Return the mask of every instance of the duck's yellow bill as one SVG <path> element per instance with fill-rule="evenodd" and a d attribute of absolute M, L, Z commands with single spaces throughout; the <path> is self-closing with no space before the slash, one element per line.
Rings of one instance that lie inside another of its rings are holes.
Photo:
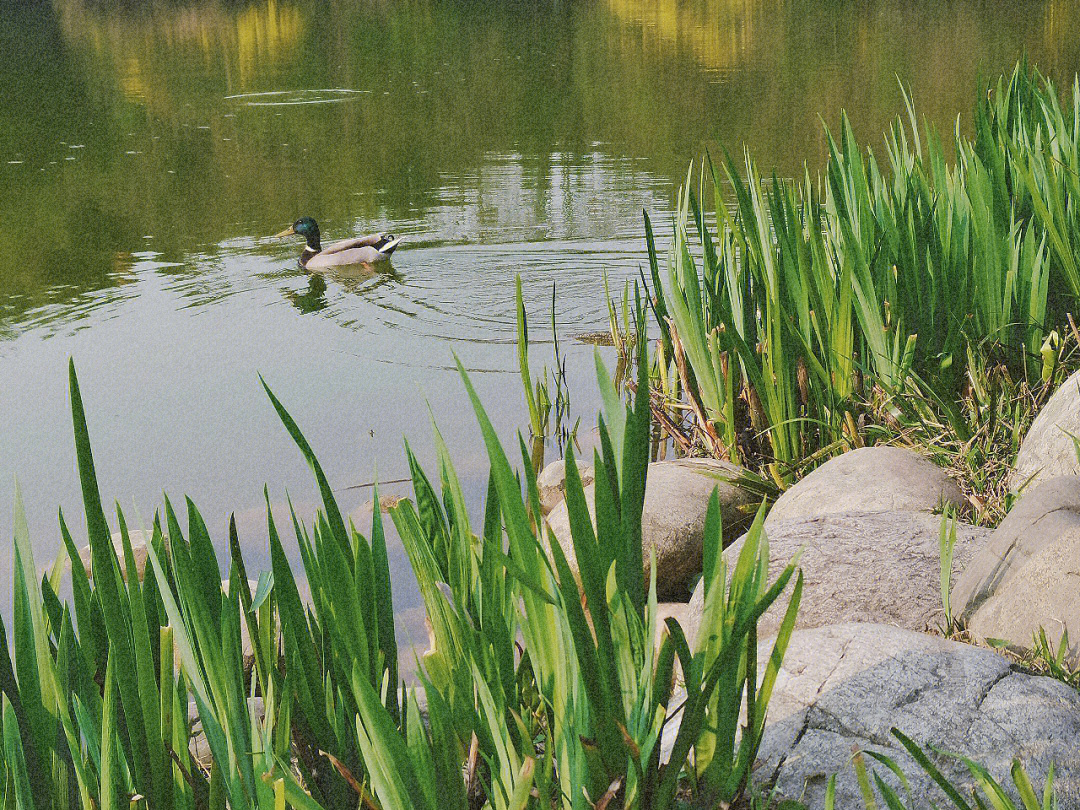
<path fill-rule="evenodd" d="M 276 234 L 275 234 L 273 238 L 279 238 L 287 236 L 296 234 L 296 232 L 293 227 L 294 226 L 289 226 L 288 228 Z"/>

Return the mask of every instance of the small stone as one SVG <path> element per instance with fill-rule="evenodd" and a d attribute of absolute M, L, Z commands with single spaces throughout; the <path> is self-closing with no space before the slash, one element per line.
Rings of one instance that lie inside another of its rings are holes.
<path fill-rule="evenodd" d="M 144 578 L 148 557 L 147 545 L 152 539 L 152 532 L 140 530 L 129 530 L 128 534 L 136 567 L 137 580 L 141 582 Z M 111 535 L 112 544 L 118 559 L 121 576 L 127 582 L 127 569 L 122 534 L 118 532 Z M 92 579 L 92 551 L 90 546 L 86 545 L 78 552 L 87 576 Z"/>
<path fill-rule="evenodd" d="M 240 627 L 242 660 L 245 674 L 250 673 L 255 663 L 254 647 L 251 640 L 247 622 L 241 615 Z M 247 585 L 249 592 L 252 597 L 256 594 L 258 586 L 257 581 L 247 579 Z M 231 597 L 230 589 L 231 581 L 224 578 L 221 582 L 222 593 Z"/>
<path fill-rule="evenodd" d="M 189 732 L 189 752 L 195 762 L 205 770 L 209 770 L 213 763 L 213 756 L 200 719 L 197 703 L 193 700 L 188 703 L 187 711 Z M 263 700 L 261 696 L 247 698 L 248 710 L 253 720 L 261 725 L 265 716 L 265 709 Z"/>
<path fill-rule="evenodd" d="M 694 651 L 704 611 L 704 578 L 698 580 L 698 582 L 692 593 L 691 597 L 683 614 L 684 621 L 680 621 L 681 626 L 689 647 Z"/>
<path fill-rule="evenodd" d="M 693 608 L 688 602 L 658 602 L 657 607 L 657 616 L 658 630 L 655 641 L 658 648 L 661 643 L 666 632 L 666 619 L 674 619 L 682 629 L 692 651 L 693 649 L 693 641 L 687 632 L 687 628 L 693 621 L 691 614 Z"/>
<path fill-rule="evenodd" d="M 401 496 L 389 495 L 383 495 L 379 497 L 379 505 L 381 513 L 387 514 L 405 498 Z M 369 516 L 374 513 L 374 499 L 370 499 L 360 508 L 364 513 Z"/>
<path fill-rule="evenodd" d="M 537 485 L 542 514 L 546 516 L 565 499 L 565 481 L 566 475 L 565 460 L 559 459 L 548 464 L 537 477 Z M 582 485 L 586 487 L 594 481 L 594 471 L 592 465 L 580 465 L 578 469 Z"/>
<path fill-rule="evenodd" d="M 850 512 L 872 513 L 877 512 L 916 511 L 933 512 L 944 504 L 963 505 L 963 494 L 941 469 L 926 459 L 907 449 L 889 446 L 876 446 L 852 450 L 830 460 L 788 489 L 774 504 L 767 518 L 767 523 L 798 518 L 808 518 Z"/>

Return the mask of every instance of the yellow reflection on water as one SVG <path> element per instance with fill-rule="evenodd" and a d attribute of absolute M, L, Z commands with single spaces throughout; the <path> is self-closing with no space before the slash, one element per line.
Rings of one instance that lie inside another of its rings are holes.
<path fill-rule="evenodd" d="M 739 63 L 742 57 L 751 47 L 755 38 L 766 34 L 766 27 L 761 25 L 759 19 L 762 15 L 763 0 L 606 0 L 610 10 L 620 19 L 636 27 L 642 39 L 641 46 L 648 55 L 656 57 L 678 50 L 690 52 L 700 65 L 710 70 L 721 71 Z"/>
<path fill-rule="evenodd" d="M 121 90 L 127 98 L 170 106 L 165 98 L 154 98 L 155 94 L 175 71 L 173 60 L 190 62 L 194 56 L 207 70 L 220 63 L 233 93 L 251 90 L 257 75 L 269 73 L 294 60 L 304 34 L 304 20 L 297 7 L 272 0 L 249 3 L 239 10 L 229 9 L 216 2 L 207 2 L 181 7 L 153 4 L 145 11 L 129 15 L 103 12 L 82 0 L 54 0 L 64 34 L 70 41 L 87 45 L 100 57 L 113 59 Z"/>
<path fill-rule="evenodd" d="M 1003 29 L 1018 28 L 1034 34 L 1028 45 L 1040 44 L 1043 51 L 1056 55 L 1075 44 L 1080 8 L 1079 0 L 1046 0 L 1040 3 L 1003 3 L 982 8 L 977 2 L 952 7 L 947 3 L 912 4 L 900 2 L 853 4 L 811 4 L 788 0 L 606 0 L 608 9 L 626 26 L 622 32 L 623 44 L 642 49 L 649 57 L 667 57 L 674 53 L 692 54 L 699 66 L 709 71 L 723 72 L 784 51 L 785 41 L 822 27 L 834 27 L 832 37 L 850 39 L 855 52 L 869 57 L 896 44 L 897 34 L 907 50 L 928 39 L 948 43 L 944 30 L 929 30 L 917 23 L 936 20 L 943 29 L 960 22 L 959 30 L 971 29 L 974 17 Z M 955 55 L 962 54 L 972 45 L 961 36 L 951 40 Z M 910 25 L 888 25 L 887 19 L 906 16 Z M 813 54 L 788 54 L 814 62 Z M 885 40 L 880 35 L 884 30 L 889 34 Z"/>

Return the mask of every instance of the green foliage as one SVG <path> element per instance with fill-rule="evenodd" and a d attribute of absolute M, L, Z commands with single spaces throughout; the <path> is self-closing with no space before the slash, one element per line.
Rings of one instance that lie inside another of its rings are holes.
<path fill-rule="evenodd" d="M 939 534 L 940 579 L 940 592 L 942 603 L 944 623 L 939 628 L 946 638 L 953 636 L 957 629 L 958 624 L 952 610 L 951 598 L 954 551 L 957 538 L 956 529 L 956 518 L 946 511 L 942 516 Z"/>
<path fill-rule="evenodd" d="M 552 288 L 551 315 L 550 322 L 554 352 L 554 370 L 550 376 L 546 364 L 539 376 L 533 380 L 529 362 L 529 347 L 528 320 L 522 294 L 522 284 L 520 275 L 516 278 L 515 287 L 518 363 L 519 371 L 529 416 L 529 425 L 533 443 L 533 466 L 539 471 L 543 462 L 544 440 L 553 435 L 560 450 L 576 437 L 578 424 L 569 427 L 564 421 L 569 418 L 570 396 L 567 384 L 565 360 L 561 355 L 556 325 L 556 301 L 554 284 Z M 554 426 L 550 420 L 553 406 L 555 411 Z"/>
<path fill-rule="evenodd" d="M 925 750 L 899 730 L 893 727 L 892 733 L 918 765 L 932 780 L 948 800 L 950 806 L 963 810 L 992 807 L 1002 810 L 1054 810 L 1058 806 L 1054 788 L 1054 769 L 1051 765 L 1042 788 L 1041 795 L 1037 796 L 1029 777 L 1019 760 L 1014 760 L 1010 772 L 1012 791 L 1007 791 L 989 772 L 985 767 L 969 758 L 934 749 L 936 755 L 962 762 L 967 769 L 975 786 L 975 791 L 967 790 L 970 801 L 964 796 L 964 790 L 951 782 L 942 772 Z M 911 800 L 906 777 L 895 759 L 872 751 L 865 754 L 885 766 L 897 776 L 909 798 L 905 801 L 875 772 L 874 786 L 889 810 L 916 810 Z M 867 809 L 877 806 L 871 791 L 866 802 Z M 865 779 L 866 770 L 863 766 L 859 780 Z"/>
<path fill-rule="evenodd" d="M 1 806 L 20 808 L 275 808 L 366 807 L 385 808 L 575 808 L 615 800 L 623 807 L 668 808 L 688 792 L 706 800 L 733 801 L 743 793 L 760 739 L 771 688 L 796 616 L 802 579 L 798 580 L 764 678 L 758 679 L 756 622 L 794 576 L 793 565 L 768 584 L 768 549 L 759 519 L 730 573 L 719 554 L 722 532 L 717 498 L 709 504 L 706 619 L 693 649 L 675 622 L 659 625 L 654 581 L 645 577 L 641 524 L 650 433 L 644 342 L 638 342 L 639 397 L 628 405 L 606 388 L 597 466 L 596 525 L 589 516 L 575 458 L 568 455 L 568 499 L 580 587 L 559 544 L 541 530 L 535 472 L 520 438 L 520 473 L 504 450 L 463 368 L 461 372 L 492 463 L 483 525 L 477 534 L 449 453 L 436 429 L 437 481 L 434 485 L 406 444 L 415 494 L 391 512 L 422 591 L 435 641 L 417 673 L 424 690 L 406 687 L 398 675 L 388 563 L 381 513 L 375 511 L 369 539 L 345 522 L 322 468 L 296 423 L 268 388 L 270 401 L 311 468 L 323 502 L 310 527 L 290 515 L 310 598 L 303 600 L 267 497 L 267 529 L 271 567 L 251 586 L 234 522 L 230 521 L 226 567 L 195 504 L 185 501 L 186 528 L 169 498 L 152 522 L 145 579 L 140 580 L 125 514 L 116 508 L 117 535 L 111 534 L 101 502 L 75 368 L 70 375 L 73 422 L 91 555 L 91 578 L 84 570 L 76 542 L 61 515 L 65 552 L 39 581 L 20 498 L 16 500 L 13 633 L 0 629 Z M 676 659 L 687 684 L 670 761 L 661 762 L 661 737 L 670 723 Z M 65 561 L 71 564 L 71 605 L 57 598 Z M 633 314 L 640 329 L 646 313 L 639 296 Z M 610 377 L 597 358 L 597 377 L 610 388 Z M 193 721 L 201 728 L 199 749 L 192 748 Z"/>
<path fill-rule="evenodd" d="M 431 713 L 430 759 L 451 750 L 461 757 L 445 774 L 468 773 L 478 760 L 488 767 L 487 801 L 494 807 L 523 807 L 533 789 L 540 806 L 582 807 L 608 795 L 627 807 L 670 807 L 687 784 L 698 794 L 729 802 L 743 792 L 761 733 L 772 678 L 756 688 L 756 619 L 779 596 L 795 571 L 790 566 L 771 588 L 765 580 L 769 553 L 759 524 L 730 577 L 722 561 L 709 570 L 710 593 L 701 638 L 692 652 L 677 624 L 658 626 L 655 585 L 645 580 L 640 529 L 651 422 L 646 395 L 627 407 L 610 391 L 600 421 L 601 447 L 592 459 L 597 473 L 595 530 L 588 511 L 575 457 L 567 455 L 567 506 L 581 589 L 560 545 L 537 528 L 538 496 L 527 449 L 520 443 L 524 479 L 518 477 L 465 373 L 461 370 L 493 466 L 483 534 L 472 534 L 462 495 L 442 444 L 438 441 L 442 506 L 418 466 L 413 473 L 417 503 L 403 502 L 391 511 L 420 583 L 436 643 L 424 657 L 422 674 Z M 676 656 L 686 679 L 687 695 L 669 764 L 660 763 L 660 742 L 668 717 Z M 797 585 L 773 660 L 779 662 L 794 620 L 801 585 Z M 721 532 L 718 501 L 710 504 L 709 545 L 719 553 Z M 744 700 L 754 722 L 738 737 L 739 708 Z M 390 783 L 375 795 L 388 807 L 397 794 Z M 598 379 L 604 391 L 611 385 L 609 374 L 598 361 Z M 524 653 L 515 656 L 511 641 L 520 633 Z M 684 771 L 691 750 L 696 748 L 695 768 Z M 459 539 L 447 545 L 432 541 L 453 534 Z M 371 717 L 370 724 L 385 727 L 386 717 Z M 640 325 L 645 313 L 639 299 L 636 317 Z"/>
<path fill-rule="evenodd" d="M 930 779 L 942 795 L 933 797 L 931 807 L 954 807 L 958 810 L 1040 810 L 1056 810 L 1059 806 L 1054 784 L 1056 775 L 1052 764 L 1040 791 L 1038 795 L 1020 760 L 1014 760 L 1010 769 L 1011 788 L 1007 789 L 995 779 L 983 765 L 969 758 L 933 748 L 932 755 L 897 728 L 890 730 L 915 763 Z M 863 805 L 868 810 L 922 810 L 923 806 L 914 802 L 908 775 L 896 759 L 880 752 L 856 750 L 851 759 Z M 950 759 L 963 763 L 971 777 L 972 786 L 958 785 L 942 772 L 939 763 Z M 759 798 L 751 806 L 781 810 L 809 810 L 804 803 L 793 801 L 775 803 L 769 798 Z M 836 774 L 832 774 L 827 782 L 823 809 L 830 810 L 835 807 Z M 902 795 L 867 762 L 867 758 L 887 769 L 899 784 Z"/>
<path fill-rule="evenodd" d="M 0 686 L 4 695 L 4 769 L 0 803 L 20 808 L 119 807 L 134 803 L 153 808 L 261 808 L 337 806 L 356 800 L 353 788 L 336 765 L 361 771 L 360 741 L 355 728 L 357 679 L 383 695 L 385 710 L 399 717 L 397 662 L 385 545 L 377 514 L 370 542 L 345 526 L 322 471 L 298 429 L 271 394 L 285 424 L 311 464 L 326 501 L 311 532 L 293 519 L 312 597 L 305 607 L 268 510 L 268 529 L 273 571 L 262 576 L 253 599 L 233 525 L 229 539 L 233 555 L 229 579 L 222 581 L 215 546 L 196 507 L 188 500 L 186 537 L 170 501 L 165 499 L 165 533 L 155 517 L 144 580 L 121 574 L 137 570 L 124 512 L 116 510 L 120 547 L 115 546 L 101 504 L 78 382 L 71 366 L 71 402 L 91 555 L 92 580 L 85 572 L 75 543 L 61 515 L 61 531 L 71 568 L 73 611 L 57 598 L 64 557 L 39 581 L 20 500 L 16 502 L 13 652 L 1 627 Z M 197 762 L 189 750 L 191 723 L 197 717 L 212 755 Z M 243 660 L 242 625 L 250 642 L 250 667 Z"/>
<path fill-rule="evenodd" d="M 529 415 L 530 427 L 533 437 L 544 438 L 547 433 L 551 407 L 551 401 L 548 389 L 548 374 L 546 366 L 540 378 L 533 380 L 528 358 L 529 351 L 528 322 L 523 300 L 520 274 L 516 279 L 515 295 L 516 299 L 517 342 L 519 369 Z"/>
<path fill-rule="evenodd" d="M 966 414 L 965 402 L 992 369 L 1034 388 L 1059 379 L 1060 335 L 1080 288 L 1076 259 L 1080 236 L 1080 82 L 1073 85 L 1071 109 L 1063 110 L 1055 86 L 1021 64 L 977 105 L 973 140 L 956 133 L 948 151 L 935 131 L 920 129 L 912 102 L 887 134 L 884 161 L 858 144 L 846 115 L 837 136 L 826 130 L 829 157 L 823 178 L 763 179 L 748 154 L 741 166 L 728 154 L 719 168 L 707 160 L 694 194 L 692 168 L 682 192 L 664 279 L 659 272 L 650 222 L 646 226 L 664 349 L 657 354 L 658 377 L 678 376 L 693 420 L 684 428 L 711 453 L 767 470 L 781 486 L 826 456 L 906 427 L 940 423 L 961 442 L 970 440 L 996 415 L 994 406 Z M 716 230 L 710 229 L 700 202 L 710 184 Z"/>

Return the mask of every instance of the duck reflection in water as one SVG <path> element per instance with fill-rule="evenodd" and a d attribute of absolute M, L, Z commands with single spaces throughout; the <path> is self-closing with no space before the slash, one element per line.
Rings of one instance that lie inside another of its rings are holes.
<path fill-rule="evenodd" d="M 320 274 L 310 274 L 308 287 L 305 291 L 286 290 L 285 295 L 302 314 L 309 314 L 325 309 L 328 305 L 325 294 L 327 287 L 325 279 Z"/>
<path fill-rule="evenodd" d="M 377 268 L 370 265 L 355 265 L 351 267 L 336 268 L 331 271 L 311 272 L 307 273 L 308 285 L 306 289 L 285 291 L 285 296 L 302 314 L 309 314 L 326 309 L 330 305 L 326 295 L 328 287 L 328 279 L 341 287 L 343 291 L 365 297 L 387 284 L 403 282 L 403 277 L 388 263 L 382 263 Z"/>

